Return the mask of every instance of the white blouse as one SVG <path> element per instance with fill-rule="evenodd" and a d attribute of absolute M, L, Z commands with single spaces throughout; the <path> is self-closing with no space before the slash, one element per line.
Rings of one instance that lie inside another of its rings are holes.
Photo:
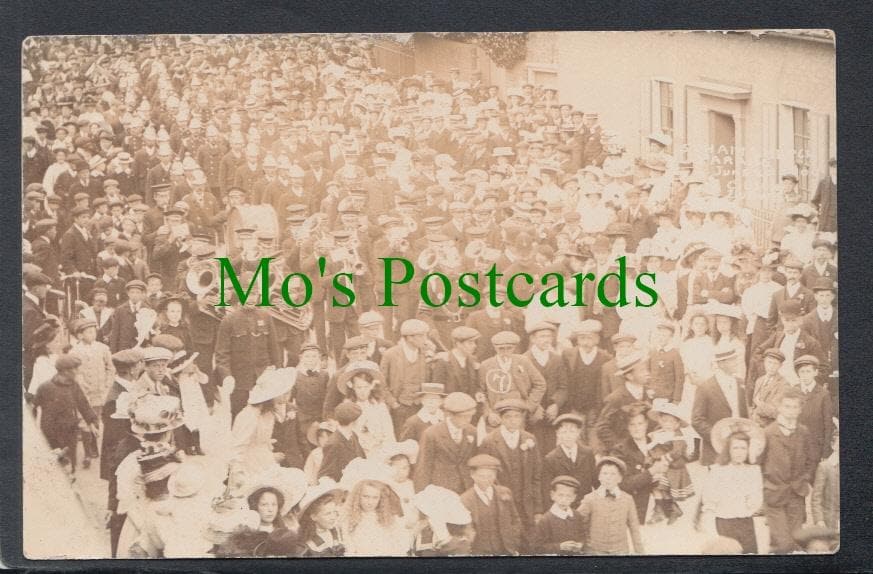
<path fill-rule="evenodd" d="M 715 464 L 710 467 L 710 471 L 705 481 L 702 493 L 703 511 L 712 511 L 717 518 L 742 518 L 749 517 L 759 510 L 763 503 L 763 481 L 760 466 L 751 464 L 733 464 L 723 465 Z"/>

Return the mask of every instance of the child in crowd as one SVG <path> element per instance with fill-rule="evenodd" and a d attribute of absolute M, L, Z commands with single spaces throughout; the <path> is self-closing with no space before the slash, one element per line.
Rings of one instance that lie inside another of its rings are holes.
<path fill-rule="evenodd" d="M 80 360 L 77 381 L 83 392 L 93 412 L 99 417 L 109 389 L 114 380 L 115 372 L 109 347 L 97 340 L 97 327 L 96 322 L 82 319 L 72 321 L 71 330 L 77 340 L 70 349 L 70 354 Z M 80 426 L 80 434 L 84 448 L 84 458 L 81 466 L 86 469 L 90 467 L 91 460 L 99 456 L 97 437 L 87 426 Z"/>
<path fill-rule="evenodd" d="M 690 498 L 695 492 L 686 466 L 695 451 L 693 440 L 682 430 L 689 425 L 676 405 L 671 403 L 657 403 L 649 412 L 649 417 L 657 422 L 658 428 L 650 433 L 649 455 L 653 461 L 664 460 L 669 465 L 653 492 L 655 504 L 649 524 L 658 523 L 666 519 L 669 525 L 673 524 L 683 513 L 677 502 Z"/>
<path fill-rule="evenodd" d="M 633 498 L 618 487 L 626 470 L 625 463 L 615 457 L 605 456 L 598 463 L 596 468 L 600 487 L 584 497 L 578 511 L 587 525 L 586 552 L 594 554 L 628 554 L 630 549 L 628 545 L 628 532 L 632 541 L 635 554 L 644 554 L 644 549 L 640 533 L 639 521 Z"/>
<path fill-rule="evenodd" d="M 580 482 L 571 476 L 558 476 L 551 481 L 549 496 L 553 504 L 536 525 L 531 549 L 534 553 L 543 554 L 577 555 L 582 554 L 585 541 L 585 524 L 580 514 L 572 508 L 580 489 Z"/>

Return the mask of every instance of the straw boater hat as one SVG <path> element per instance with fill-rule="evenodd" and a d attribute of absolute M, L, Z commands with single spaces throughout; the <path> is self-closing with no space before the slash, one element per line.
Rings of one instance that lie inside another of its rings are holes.
<path fill-rule="evenodd" d="M 352 380 L 356 375 L 365 373 L 372 376 L 374 384 L 381 384 L 381 372 L 378 364 L 372 361 L 366 360 L 361 361 L 355 361 L 346 365 L 342 372 L 337 375 L 337 388 L 342 394 L 346 394 L 351 387 Z"/>
<path fill-rule="evenodd" d="M 689 425 L 686 414 L 681 411 L 678 405 L 665 401 L 655 401 L 648 413 L 649 418 L 656 422 L 659 420 L 658 418 L 660 414 L 666 414 L 674 417 L 680 421 L 680 426 L 685 427 Z"/>
<path fill-rule="evenodd" d="M 308 489 L 298 504 L 301 522 L 314 502 L 326 496 L 332 496 L 338 498 L 342 494 L 346 492 L 346 488 L 328 477 L 321 477 L 316 485 Z"/>
<path fill-rule="evenodd" d="M 713 427 L 710 434 L 710 440 L 714 450 L 718 453 L 722 452 L 726 445 L 730 435 L 737 432 L 741 432 L 746 434 L 750 437 L 749 450 L 749 461 L 754 462 L 763 451 L 766 444 L 766 438 L 763 430 L 753 421 L 747 418 L 731 417 L 720 419 Z"/>
<path fill-rule="evenodd" d="M 300 468 L 289 468 L 278 466 L 274 466 L 252 478 L 244 490 L 244 494 L 247 499 L 261 489 L 272 488 L 278 491 L 282 496 L 282 505 L 280 511 L 281 516 L 286 515 L 293 507 L 299 503 L 306 493 L 307 487 L 307 481 L 305 473 Z"/>
<path fill-rule="evenodd" d="M 412 498 L 413 505 L 423 514 L 433 521 L 446 524 L 466 525 L 472 523 L 472 517 L 470 512 L 461 501 L 460 496 L 455 492 L 446 488 L 430 484 Z"/>
<path fill-rule="evenodd" d="M 297 373 L 295 368 L 291 367 L 269 370 L 261 374 L 258 378 L 255 385 L 251 390 L 249 394 L 248 404 L 260 404 L 280 396 L 292 390 L 295 384 Z"/>
<path fill-rule="evenodd" d="M 175 396 L 146 394 L 132 400 L 128 409 L 131 425 L 131 431 L 136 434 L 150 434 L 167 432 L 183 425 L 184 421 L 180 399 Z"/>

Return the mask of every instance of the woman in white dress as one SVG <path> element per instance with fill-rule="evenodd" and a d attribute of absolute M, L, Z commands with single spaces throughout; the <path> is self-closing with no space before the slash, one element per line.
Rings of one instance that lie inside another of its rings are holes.
<path fill-rule="evenodd" d="M 698 310 L 689 317 L 688 330 L 685 340 L 681 343 L 679 350 L 685 369 L 685 383 L 683 392 L 682 403 L 687 403 L 689 407 L 693 402 L 696 386 L 712 376 L 712 364 L 715 353 L 715 345 L 710 334 L 709 323 L 705 314 Z"/>
<path fill-rule="evenodd" d="M 745 356 L 746 350 L 745 339 L 741 336 L 740 326 L 741 310 L 737 305 L 718 305 L 713 308 L 715 352 L 719 353 L 733 349 L 736 353 L 737 376 L 744 380 L 746 375 L 746 363 Z"/>
<path fill-rule="evenodd" d="M 250 392 L 248 404 L 237 416 L 232 425 L 232 462 L 242 465 L 251 477 L 279 464 L 272 450 L 272 436 L 275 423 L 283 421 L 286 415 L 286 407 L 290 393 L 296 381 L 296 370 L 292 368 L 266 370 L 259 378 Z"/>

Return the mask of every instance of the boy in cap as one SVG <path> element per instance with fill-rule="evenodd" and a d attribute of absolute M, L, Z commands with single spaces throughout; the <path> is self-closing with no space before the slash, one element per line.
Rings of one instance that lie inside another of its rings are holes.
<path fill-rule="evenodd" d="M 541 482 L 542 456 L 534 435 L 524 430 L 528 407 L 525 401 L 518 399 L 503 399 L 495 405 L 495 410 L 500 416 L 501 424 L 497 429 L 492 431 L 482 440 L 479 451 L 493 456 L 501 462 L 501 468 L 498 474 L 499 483 L 510 489 L 516 502 L 525 532 L 530 534 L 530 530 L 539 519 L 542 511 L 542 486 Z M 529 540 L 528 536 L 523 535 L 523 540 Z"/>
<path fill-rule="evenodd" d="M 56 374 L 49 380 L 39 386 L 34 396 L 33 405 L 39 412 L 40 427 L 50 447 L 59 451 L 70 463 L 72 473 L 76 468 L 76 455 L 78 437 L 79 415 L 83 418 L 88 426 L 89 431 L 96 435 L 98 431 L 98 418 L 88 402 L 87 398 L 76 381 L 81 360 L 68 354 L 62 354 L 55 361 Z"/>
<path fill-rule="evenodd" d="M 498 471 L 502 468 L 499 460 L 487 454 L 479 454 L 469 459 L 468 464 L 473 485 L 461 495 L 461 501 L 471 513 L 475 535 L 472 546 L 472 555 L 518 555 L 520 551 L 522 526 L 511 489 L 496 483 Z"/>
<path fill-rule="evenodd" d="M 784 354 L 777 348 L 771 348 L 764 352 L 762 361 L 764 373 L 755 380 L 749 402 L 752 419 L 763 428 L 775 420 L 777 407 L 777 401 L 788 384 L 779 372 L 785 359 Z"/>
<path fill-rule="evenodd" d="M 791 300 L 796 301 L 799 306 L 797 314 L 801 316 L 805 315 L 814 307 L 814 297 L 812 292 L 800 282 L 803 265 L 797 258 L 789 255 L 783 263 L 783 273 L 785 277 L 785 284 L 783 288 L 773 293 L 768 321 L 768 325 L 773 332 L 778 326 L 778 321 L 784 304 Z"/>
<path fill-rule="evenodd" d="M 556 447 L 543 457 L 542 482 L 544 489 L 548 489 L 555 478 L 561 476 L 571 476 L 578 482 L 577 495 L 583 496 L 590 492 L 596 482 L 595 474 L 595 462 L 594 451 L 583 443 L 581 439 L 585 426 L 585 418 L 573 413 L 565 413 L 556 418 L 553 424 L 555 429 Z M 545 498 L 549 498 L 549 492 L 544 492 Z"/>
<path fill-rule="evenodd" d="M 428 379 L 425 351 L 428 340 L 429 326 L 424 321 L 417 319 L 408 319 L 401 326 L 401 341 L 384 352 L 380 364 L 383 375 L 385 401 L 390 409 L 395 428 L 401 428 L 404 422 L 415 413 L 415 394 Z"/>
<path fill-rule="evenodd" d="M 581 486 L 578 480 L 570 476 L 562 475 L 550 480 L 549 495 L 552 505 L 535 527 L 530 552 L 537 554 L 581 555 L 585 544 L 587 526 L 578 512 L 574 510 L 572 506 L 577 499 Z"/>
<path fill-rule="evenodd" d="M 588 319 L 579 323 L 571 333 L 571 337 L 574 347 L 564 350 L 562 354 L 567 370 L 568 391 L 567 410 L 574 412 L 583 420 L 582 433 L 582 440 L 590 443 L 594 436 L 594 426 L 602 399 L 600 388 L 605 366 L 612 361 L 612 356 L 599 347 L 600 335 L 602 328 L 600 321 Z"/>
<path fill-rule="evenodd" d="M 831 441 L 834 430 L 833 423 L 833 410 L 830 395 L 827 390 L 817 383 L 820 363 L 817 357 L 810 355 L 803 355 L 794 360 L 794 364 L 798 378 L 798 388 L 803 394 L 803 405 L 798 421 L 810 430 L 810 439 L 813 459 L 817 462 L 831 455 Z"/>
<path fill-rule="evenodd" d="M 94 283 L 94 288 L 104 289 L 107 294 L 109 307 L 116 307 L 126 300 L 125 291 L 126 281 L 118 276 L 120 267 L 118 258 L 111 255 L 105 258 L 98 258 L 98 263 L 103 275 Z"/>
<path fill-rule="evenodd" d="M 68 353 L 80 360 L 78 381 L 92 409 L 99 418 L 106 395 L 114 379 L 115 375 L 111 354 L 107 345 L 97 341 L 97 327 L 96 322 L 85 319 L 77 319 L 71 322 L 70 330 L 76 340 Z M 85 453 L 85 457 L 82 462 L 83 468 L 90 468 L 91 458 L 98 458 L 99 452 L 95 435 L 84 429 L 81 435 Z"/>
<path fill-rule="evenodd" d="M 632 496 L 620 489 L 619 485 L 626 470 L 626 464 L 619 459 L 611 456 L 605 456 L 597 463 L 596 470 L 599 483 L 598 489 L 586 495 L 581 502 L 578 511 L 587 525 L 587 540 L 586 551 L 593 554 L 628 554 L 630 550 L 628 546 L 628 532 L 633 544 L 633 549 L 636 554 L 643 554 L 644 550 L 640 534 L 637 510 Z"/>
<path fill-rule="evenodd" d="M 685 377 L 684 365 L 678 350 L 671 343 L 675 333 L 676 325 L 672 322 L 664 320 L 658 323 L 652 337 L 652 346 L 649 352 L 649 362 L 652 376 L 651 387 L 653 391 L 653 399 L 665 399 L 676 404 L 680 403 L 682 395 Z"/>
<path fill-rule="evenodd" d="M 782 327 L 775 331 L 754 350 L 752 366 L 754 367 L 753 374 L 760 372 L 761 359 L 766 349 L 777 348 L 784 354 L 785 360 L 779 372 L 789 384 L 797 384 L 797 377 L 794 365 L 794 360 L 803 355 L 821 356 L 821 348 L 817 340 L 801 330 L 801 326 L 803 314 L 803 305 L 799 300 L 790 299 L 783 302 L 779 310 L 779 319 Z"/>
<path fill-rule="evenodd" d="M 444 420 L 444 413 L 441 407 L 446 396 L 445 387 L 439 383 L 431 382 L 422 384 L 421 390 L 416 394 L 421 405 L 420 411 L 407 419 L 399 434 L 399 440 L 403 441 L 411 439 L 420 442 L 423 432 L 434 425 L 438 424 Z"/>
<path fill-rule="evenodd" d="M 476 430 L 470 423 L 476 411 L 477 405 L 476 401 L 466 393 L 454 392 L 448 395 L 443 402 L 444 420 L 427 428 L 421 435 L 418 461 L 415 468 L 414 479 L 415 491 L 420 491 L 430 484 L 443 487 L 458 493 L 464 492 L 471 484 L 470 475 L 465 465 L 467 461 L 476 452 Z"/>
<path fill-rule="evenodd" d="M 814 280 L 810 285 L 816 302 L 816 307 L 802 318 L 801 329 L 819 343 L 821 347 L 821 358 L 825 368 L 820 375 L 820 382 L 824 383 L 828 382 L 828 375 L 832 372 L 838 370 L 838 353 L 837 334 L 838 324 L 837 311 L 834 305 L 836 294 L 836 287 L 834 281 L 827 277 L 821 277 Z M 833 399 L 837 397 L 836 389 L 829 389 Z"/>
<path fill-rule="evenodd" d="M 318 477 L 328 477 L 336 481 L 342 477 L 342 473 L 347 464 L 356 458 L 364 458 L 365 454 L 352 427 L 353 423 L 362 415 L 361 407 L 351 402 L 343 402 L 336 407 L 333 418 L 338 422 L 337 430 L 332 434 L 323 447 L 323 458 Z"/>
<path fill-rule="evenodd" d="M 463 392 L 472 396 L 478 391 L 478 363 L 475 356 L 475 352 L 480 333 L 471 327 L 465 326 L 454 327 L 451 333 L 453 345 L 451 349 L 446 352 L 438 353 L 432 363 L 430 376 L 431 382 L 443 385 L 447 392 Z"/>
<path fill-rule="evenodd" d="M 770 532 L 770 548 L 773 553 L 789 553 L 797 548 L 790 534 L 804 524 L 806 519 L 805 498 L 809 493 L 818 461 L 813 458 L 812 444 L 809 430 L 798 419 L 801 413 L 803 401 L 802 391 L 792 386 L 784 390 L 778 401 L 776 420 L 765 428 L 766 446 L 760 461 L 764 484 L 764 511 Z"/>

